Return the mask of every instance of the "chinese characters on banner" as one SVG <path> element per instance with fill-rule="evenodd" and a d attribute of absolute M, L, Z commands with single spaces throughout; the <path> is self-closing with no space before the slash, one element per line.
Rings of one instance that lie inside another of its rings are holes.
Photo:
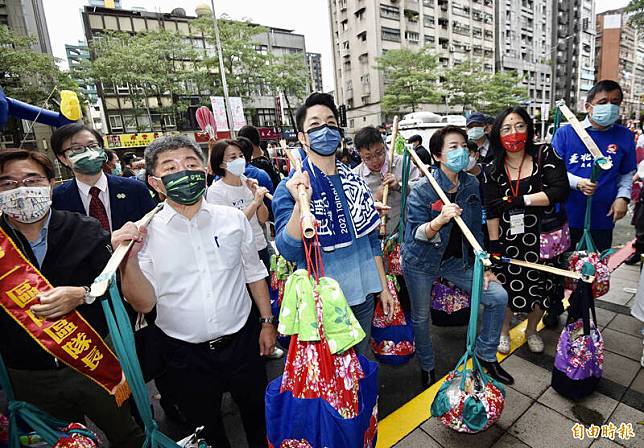
<path fill-rule="evenodd" d="M 229 131 L 229 128 L 226 115 L 226 105 L 223 97 L 217 96 L 210 96 L 214 116 L 218 131 Z M 231 109 L 231 115 L 234 130 L 237 131 L 247 124 L 243 109 L 241 97 L 229 97 Z"/>

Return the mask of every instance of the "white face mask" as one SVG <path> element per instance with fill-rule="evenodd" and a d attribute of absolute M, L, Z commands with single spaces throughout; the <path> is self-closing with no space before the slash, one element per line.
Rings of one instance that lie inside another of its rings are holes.
<path fill-rule="evenodd" d="M 467 167 L 466 166 L 465 171 L 468 171 L 472 169 L 476 165 L 477 161 L 477 160 L 475 157 L 471 156 L 470 155 L 469 160 Z"/>
<path fill-rule="evenodd" d="M 51 189 L 49 186 L 27 187 L 22 186 L 8 191 L 0 192 L 0 210 L 12 218 L 19 222 L 27 224 L 37 222 L 45 216 L 51 207 Z"/>
<path fill-rule="evenodd" d="M 245 170 L 246 162 L 244 158 L 238 158 L 234 160 L 226 163 L 226 170 L 232 174 L 239 177 L 243 174 Z"/>

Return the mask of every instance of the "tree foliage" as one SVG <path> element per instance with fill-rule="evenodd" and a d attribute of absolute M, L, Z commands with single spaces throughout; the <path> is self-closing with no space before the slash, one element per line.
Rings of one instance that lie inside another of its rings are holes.
<path fill-rule="evenodd" d="M 483 61 L 475 59 L 469 60 L 449 68 L 439 69 L 436 55 L 428 54 L 424 48 L 416 52 L 408 49 L 387 51 L 379 60 L 379 69 L 383 72 L 386 79 L 383 100 L 383 108 L 388 112 L 414 111 L 422 104 L 439 103 L 443 97 L 448 106 L 461 107 L 464 111 L 475 110 L 494 114 L 507 106 L 521 103 L 527 96 L 527 89 L 516 72 L 503 72 L 491 73 L 483 70 Z"/>
<path fill-rule="evenodd" d="M 644 0 L 630 0 L 629 5 L 625 8 L 625 12 L 630 13 L 629 19 L 629 23 L 636 28 L 640 29 L 644 29 Z"/>
<path fill-rule="evenodd" d="M 58 87 L 59 90 L 66 89 L 78 91 L 78 85 L 71 79 L 67 73 L 61 71 L 56 64 L 56 59 L 50 55 L 37 52 L 31 47 L 37 40 L 33 37 L 19 36 L 6 26 L 0 24 L 0 83 L 8 96 L 35 105 L 41 105 L 51 93 L 54 87 Z"/>
<path fill-rule="evenodd" d="M 408 49 L 390 50 L 377 58 L 378 68 L 383 72 L 385 79 L 385 90 L 382 102 L 383 110 L 392 113 L 399 113 L 408 110 L 414 111 L 422 104 L 434 103 L 440 100 L 440 92 L 437 84 L 438 76 L 438 58 L 424 50 L 416 52 Z"/>

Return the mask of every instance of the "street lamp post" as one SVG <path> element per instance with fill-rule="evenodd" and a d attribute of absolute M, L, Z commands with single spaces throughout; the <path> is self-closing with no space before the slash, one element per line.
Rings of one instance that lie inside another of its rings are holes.
<path fill-rule="evenodd" d="M 232 110 L 229 97 L 225 71 L 224 67 L 223 56 L 218 24 L 215 12 L 214 0 L 211 0 L 211 4 L 213 23 L 215 35 L 215 41 L 219 63 L 220 74 L 223 90 L 225 105 L 227 122 L 232 139 L 235 137 L 235 132 L 233 128 L 233 122 L 231 114 Z"/>

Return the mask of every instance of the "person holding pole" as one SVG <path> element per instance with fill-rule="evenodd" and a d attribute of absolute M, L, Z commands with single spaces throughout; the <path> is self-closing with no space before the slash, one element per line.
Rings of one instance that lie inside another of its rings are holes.
<path fill-rule="evenodd" d="M 428 387 L 435 382 L 435 362 L 429 327 L 431 293 L 434 280 L 439 276 L 455 284 L 459 288 L 471 293 L 473 276 L 472 243 L 467 241 L 468 237 L 475 239 L 478 247 L 482 241 L 482 210 L 478 179 L 464 171 L 469 161 L 466 132 L 459 127 L 449 125 L 435 132 L 430 139 L 430 153 L 439 165 L 431 174 L 452 204 L 445 205 L 426 177 L 414 183 L 410 196 L 404 242 L 401 249 L 403 272 L 409 292 L 416 347 L 421 367 L 421 377 L 424 387 Z M 481 302 L 484 307 L 480 332 L 475 346 L 478 359 L 492 377 L 505 384 L 513 384 L 513 377 L 501 367 L 495 358 L 508 295 L 491 272 L 486 272 Z M 471 231 L 467 236 L 453 220 L 459 216 Z"/>
<path fill-rule="evenodd" d="M 562 229 L 568 220 L 563 205 L 568 195 L 567 177 L 564 163 L 550 146 L 538 148 L 533 142 L 533 121 L 524 108 L 508 108 L 497 117 L 491 133 L 491 141 L 495 156 L 491 163 L 485 165 L 482 180 L 482 189 L 486 211 L 490 253 L 535 263 L 543 263 L 555 266 L 561 264 L 561 253 L 548 253 L 541 245 L 541 235 L 554 229 Z M 503 265 L 498 267 L 498 278 L 508 292 L 510 299 L 503 326 L 498 351 L 504 355 L 510 352 L 510 324 L 514 312 L 528 313 L 526 338 L 530 352 L 541 353 L 544 349 L 544 344 L 536 329 L 546 309 L 561 307 L 564 291 L 562 279 L 525 267 Z M 565 235 L 562 231 L 560 240 L 564 246 Z"/>
<path fill-rule="evenodd" d="M 354 140 L 362 161 L 353 171 L 364 179 L 371 191 L 376 201 L 382 201 L 384 186 L 389 184 L 388 204 L 391 208 L 387 215 L 387 235 L 391 234 L 393 230 L 397 228 L 401 212 L 400 208 L 401 200 L 401 185 L 403 173 L 402 168 L 402 156 L 393 153 L 393 164 L 389 163 L 390 154 L 386 149 L 378 130 L 372 126 L 367 126 L 357 132 Z M 416 167 L 412 165 L 409 177 L 410 181 L 418 176 Z M 388 151 L 393 151 L 393 141 L 391 147 Z"/>
<path fill-rule="evenodd" d="M 380 220 L 374 199 L 366 183 L 335 158 L 335 153 L 341 142 L 341 136 L 338 126 L 338 112 L 332 96 L 324 93 L 311 94 L 296 113 L 298 136 L 307 156 L 302 162 L 302 169 L 280 183 L 274 194 L 272 205 L 275 221 L 277 250 L 288 260 L 297 263 L 298 268 L 306 268 L 305 257 L 301 225 L 302 213 L 300 203 L 296 202 L 299 194 L 298 189 L 304 189 L 310 204 L 310 210 L 318 224 L 317 229 L 325 275 L 336 280 L 340 285 L 349 305 L 367 336 L 355 348 L 358 353 L 366 353 L 369 341 L 375 298 L 379 296 L 386 314 L 392 316 L 393 299 L 388 289 L 383 263 L 381 245 L 378 235 Z"/>

